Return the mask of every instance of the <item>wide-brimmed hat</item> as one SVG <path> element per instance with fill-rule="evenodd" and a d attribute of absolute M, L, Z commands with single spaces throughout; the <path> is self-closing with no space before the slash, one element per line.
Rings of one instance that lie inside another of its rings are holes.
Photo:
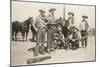
<path fill-rule="evenodd" d="M 76 26 L 72 26 L 71 28 L 70 26 L 70 29 L 79 31 L 79 30 Z"/>
<path fill-rule="evenodd" d="M 88 16 L 84 15 L 83 14 L 82 18 L 88 18 Z"/>
<path fill-rule="evenodd" d="M 44 13 L 45 13 L 45 11 L 41 9 L 39 9 L 39 12 Z"/>
<path fill-rule="evenodd" d="M 80 30 L 76 27 L 74 28 L 78 31 Z"/>
<path fill-rule="evenodd" d="M 55 8 L 51 8 L 50 10 L 49 8 L 49 12 L 57 10 Z"/>
<path fill-rule="evenodd" d="M 72 12 L 68 12 L 68 16 L 69 14 L 73 14 L 71 15 L 74 16 L 74 13 Z"/>

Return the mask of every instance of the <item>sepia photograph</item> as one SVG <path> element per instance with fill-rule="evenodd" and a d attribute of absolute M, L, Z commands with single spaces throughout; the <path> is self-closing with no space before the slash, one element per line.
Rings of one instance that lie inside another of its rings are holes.
<path fill-rule="evenodd" d="M 75 4 L 57 3 L 38 2 L 32 1 L 20 1 L 15 0 L 11 1 L 11 7 L 10 5 L 11 11 L 11 20 L 10 24 L 11 28 L 10 34 L 11 32 L 11 43 L 10 47 L 11 51 L 11 59 L 10 57 L 11 62 L 11 66 L 24 66 L 48 64 L 55 64 L 81 62 L 95 62 L 96 60 L 96 6 L 94 5 L 87 5 Z"/>

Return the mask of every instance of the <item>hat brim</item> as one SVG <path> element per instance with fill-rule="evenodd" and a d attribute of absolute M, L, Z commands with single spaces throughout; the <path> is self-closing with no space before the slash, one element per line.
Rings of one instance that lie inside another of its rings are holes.
<path fill-rule="evenodd" d="M 70 29 L 79 31 L 79 29 L 78 28 L 74 26 L 75 27 L 71 27 Z"/>
<path fill-rule="evenodd" d="M 88 16 L 82 16 L 82 18 L 88 18 Z"/>
<path fill-rule="evenodd" d="M 48 10 L 50 11 L 48 12 L 55 11 L 57 10 L 54 8 Z"/>
<path fill-rule="evenodd" d="M 39 12 L 44 13 L 46 12 L 42 10 L 38 10 L 40 11 Z"/>
<path fill-rule="evenodd" d="M 71 14 L 74 16 L 74 13 L 70 12 L 68 12 L 68 15 Z"/>
<path fill-rule="evenodd" d="M 78 31 L 80 30 L 78 28 L 74 28 Z"/>

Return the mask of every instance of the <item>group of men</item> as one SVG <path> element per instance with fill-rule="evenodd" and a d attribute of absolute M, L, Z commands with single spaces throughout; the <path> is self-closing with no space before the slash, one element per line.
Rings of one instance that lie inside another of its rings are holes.
<path fill-rule="evenodd" d="M 35 22 L 33 25 L 33 26 L 35 29 L 37 33 L 36 38 L 36 44 L 34 52 L 34 55 L 37 56 L 38 56 L 40 52 L 40 54 L 45 54 L 47 51 L 47 53 L 51 53 L 49 52 L 54 51 L 54 44 L 55 44 L 54 40 L 54 36 L 56 32 L 56 30 L 57 30 L 54 22 L 55 20 L 55 15 L 54 14 L 56 10 L 55 8 L 52 8 L 48 10 L 49 13 L 47 17 L 45 14 L 46 12 L 44 10 L 40 9 L 39 11 L 40 13 L 38 17 L 36 17 Z M 87 35 L 87 33 L 89 26 L 87 22 L 87 20 L 88 16 L 85 16 L 85 15 L 81 17 L 83 18 L 82 23 L 81 21 L 79 28 L 80 26 L 80 30 L 78 30 L 75 26 L 75 31 L 73 32 L 77 33 L 77 31 L 80 31 L 81 32 L 81 36 L 83 37 Z M 74 27 L 74 13 L 72 12 L 68 12 L 69 18 L 68 17 L 69 23 L 69 24 L 68 28 L 73 27 Z M 87 46 L 87 38 L 84 38 L 82 41 L 82 46 L 85 47 Z M 45 35 L 47 31 L 47 39 L 46 52 L 45 50 Z M 73 36 L 70 35 L 69 38 L 71 43 L 74 44 L 74 41 Z M 61 31 L 58 33 L 61 34 Z"/>

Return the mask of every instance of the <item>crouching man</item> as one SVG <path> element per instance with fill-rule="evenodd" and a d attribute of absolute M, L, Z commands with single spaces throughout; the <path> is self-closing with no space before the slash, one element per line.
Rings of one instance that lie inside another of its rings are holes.
<path fill-rule="evenodd" d="M 75 26 L 74 29 L 69 36 L 70 48 L 73 50 L 75 50 L 79 48 L 79 42 L 81 38 L 81 34 L 80 36 L 79 31 Z"/>
<path fill-rule="evenodd" d="M 62 30 L 59 30 L 58 32 L 54 34 L 54 42 L 55 48 L 60 48 L 58 49 L 64 48 L 64 37 L 62 33 Z"/>

